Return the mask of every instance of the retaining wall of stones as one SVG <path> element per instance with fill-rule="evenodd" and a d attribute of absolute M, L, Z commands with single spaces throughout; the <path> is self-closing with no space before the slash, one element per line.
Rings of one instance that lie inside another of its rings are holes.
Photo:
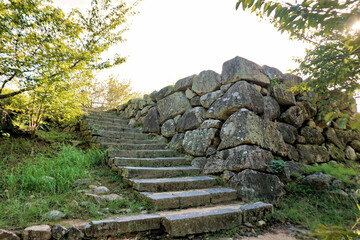
<path fill-rule="evenodd" d="M 338 127 L 339 118 L 327 124 L 323 121 L 317 120 L 317 110 L 307 101 L 308 95 L 288 90 L 304 81 L 299 77 L 289 74 L 283 74 L 278 69 L 266 66 L 260 66 L 240 56 L 223 63 L 222 74 L 209 70 L 179 80 L 172 86 L 168 86 L 143 97 L 143 99 L 132 99 L 127 103 L 119 106 L 117 110 L 130 120 L 130 125 L 139 125 L 143 127 L 143 131 L 162 136 L 168 140 L 170 147 L 194 157 L 192 162 L 194 166 L 201 167 L 206 174 L 220 175 L 229 186 L 240 190 L 243 199 L 277 200 L 284 193 L 284 182 L 301 172 L 302 164 L 326 163 L 332 160 L 344 162 L 358 160 L 360 151 L 360 133 L 347 127 L 347 131 Z M 274 164 L 286 162 L 286 171 L 280 176 L 278 171 L 274 171 Z M 345 111 L 351 114 L 356 113 L 356 104 L 341 107 Z"/>

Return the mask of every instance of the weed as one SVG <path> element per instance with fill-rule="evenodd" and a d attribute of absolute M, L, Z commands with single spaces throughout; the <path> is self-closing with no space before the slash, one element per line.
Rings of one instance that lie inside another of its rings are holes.
<path fill-rule="evenodd" d="M 51 142 L 65 142 L 76 139 L 76 135 L 75 137 L 73 134 L 61 132 L 56 130 L 52 128 L 51 127 L 49 131 L 38 130 L 37 133 L 37 135 L 41 138 Z"/>
<path fill-rule="evenodd" d="M 337 179 L 347 184 L 354 184 L 353 180 L 352 182 L 350 178 L 356 176 L 359 170 L 359 166 L 354 165 L 350 163 L 346 165 L 335 162 L 330 162 L 332 163 L 327 163 L 319 165 L 316 164 L 311 166 L 307 166 L 303 168 L 304 173 L 308 174 L 312 174 L 321 172 L 325 174 L 328 174 L 333 176 Z"/>
<path fill-rule="evenodd" d="M 282 222 L 289 221 L 300 225 L 311 230 L 318 228 L 318 224 L 347 226 L 351 225 L 356 219 L 358 212 L 356 205 L 351 199 L 344 199 L 344 198 L 326 195 L 322 193 L 318 193 L 313 191 L 310 186 L 292 183 L 287 185 L 288 194 L 282 198 L 279 202 L 275 203 L 275 218 Z"/>
<path fill-rule="evenodd" d="M 280 159 L 273 159 L 271 163 L 271 167 L 273 171 L 273 173 L 277 174 L 283 171 L 286 166 L 287 168 L 287 164 L 284 160 Z"/>

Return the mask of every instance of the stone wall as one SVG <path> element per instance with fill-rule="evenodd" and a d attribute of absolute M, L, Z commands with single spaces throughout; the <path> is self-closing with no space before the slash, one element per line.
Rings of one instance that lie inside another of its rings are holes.
<path fill-rule="evenodd" d="M 221 75 L 213 71 L 209 70 L 181 79 L 173 86 L 168 86 L 149 95 L 145 95 L 143 99 L 133 99 L 117 108 L 124 116 L 130 119 L 130 126 L 142 125 L 145 132 L 161 135 L 168 140 L 170 147 L 193 157 L 192 166 L 201 167 L 206 174 L 220 175 L 229 186 L 239 189 L 243 199 L 256 199 L 275 200 L 284 193 L 283 183 L 301 171 L 302 164 L 326 163 L 331 160 L 340 161 L 354 161 L 359 158 L 360 146 L 360 132 L 353 130 L 345 130 L 339 129 L 336 118 L 330 124 L 317 120 L 317 110 L 307 101 L 308 95 L 290 92 L 289 88 L 301 83 L 302 79 L 296 76 L 282 73 L 277 69 L 266 66 L 260 66 L 255 63 L 240 57 L 236 57 L 223 64 Z M 287 169 L 283 177 L 274 171 L 273 164 L 275 159 L 286 162 Z M 356 106 L 342 106 L 343 110 L 353 114 L 356 110 Z"/>

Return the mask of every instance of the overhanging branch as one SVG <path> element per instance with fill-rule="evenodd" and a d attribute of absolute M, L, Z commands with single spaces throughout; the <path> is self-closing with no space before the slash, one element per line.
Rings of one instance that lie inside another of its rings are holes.
<path fill-rule="evenodd" d="M 15 96 L 16 95 L 20 94 L 27 91 L 32 90 L 35 88 L 33 87 L 28 87 L 30 88 L 25 88 L 17 91 L 6 94 L 0 95 L 0 99 L 3 99 Z"/>

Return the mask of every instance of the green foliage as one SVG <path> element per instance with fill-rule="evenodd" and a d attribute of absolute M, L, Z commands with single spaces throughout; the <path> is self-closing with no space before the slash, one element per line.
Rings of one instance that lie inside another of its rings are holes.
<path fill-rule="evenodd" d="M 287 168 L 287 164 L 284 160 L 280 159 L 273 159 L 271 163 L 271 167 L 273 171 L 273 173 L 277 174 L 283 171 L 286 166 Z"/>
<path fill-rule="evenodd" d="M 88 149 L 84 151 L 71 146 L 64 145 L 63 141 L 74 137 L 73 136 L 58 132 L 54 128 L 47 133 L 39 131 L 45 142 L 40 138 L 32 139 L 20 137 L 0 138 L 0 228 L 19 228 L 48 222 L 44 214 L 52 210 L 59 210 L 66 214 L 66 218 L 73 218 L 86 220 L 103 218 L 113 214 L 132 214 L 140 212 L 144 206 L 148 208 L 148 203 L 137 200 L 135 195 L 127 191 L 128 185 L 122 183 L 122 178 L 116 173 L 104 166 L 104 152 L 97 149 Z M 87 178 L 94 182 L 99 181 L 116 193 L 121 195 L 125 198 L 110 203 L 106 202 L 98 203 L 78 192 L 78 190 L 83 190 L 86 186 L 73 187 L 73 181 L 82 178 Z"/>
<path fill-rule="evenodd" d="M 124 62 L 125 58 L 121 57 L 116 54 L 111 58 L 102 61 L 101 54 L 112 46 L 122 41 L 122 33 L 127 30 L 124 26 L 128 16 L 133 14 L 131 7 L 127 7 L 124 2 L 117 4 L 113 3 L 109 0 L 92 0 L 90 9 L 83 13 L 75 9 L 66 16 L 60 8 L 53 7 L 50 0 L 33 0 L 29 1 L 15 0 L 0 0 L 0 47 L 1 51 L 0 64 L 0 75 L 2 83 L 0 90 L 0 98 L 6 98 L 45 85 L 51 85 L 55 82 L 62 82 L 72 78 L 74 73 L 81 73 L 89 76 L 91 69 L 104 69 Z M 18 90 L 9 94 L 2 94 L 3 87 L 10 82 L 18 85 Z"/>
<path fill-rule="evenodd" d="M 277 2 L 261 0 L 239 0 L 236 5 L 236 10 L 242 5 L 243 9 L 249 9 L 263 18 L 270 18 L 271 21 L 279 31 L 289 33 L 291 38 L 309 42 L 314 46 L 306 51 L 306 56 L 302 59 L 296 59 L 300 66 L 294 72 L 301 74 L 308 77 L 308 81 L 299 86 L 299 90 L 304 91 L 312 91 L 310 98 L 317 106 L 324 115 L 328 112 L 332 111 L 339 105 L 344 104 L 348 104 L 354 93 L 360 86 L 358 82 L 360 75 L 360 30 L 354 30 L 350 28 L 360 19 L 360 2 L 357 0 L 338 1 L 334 0 L 303 0 L 294 4 L 285 2 Z"/>
<path fill-rule="evenodd" d="M 76 139 L 76 138 L 77 137 L 72 134 L 68 133 L 60 132 L 52 128 L 50 128 L 49 131 L 43 131 L 39 130 L 37 133 L 41 138 L 51 142 L 58 142 L 63 143 Z"/>
<path fill-rule="evenodd" d="M 354 181 L 351 180 L 351 177 L 353 177 L 357 176 L 359 169 L 360 171 L 359 166 L 354 165 L 346 165 L 335 162 L 331 162 L 333 163 L 327 163 L 319 165 L 315 164 L 316 165 L 307 166 L 303 168 L 304 173 L 307 174 L 322 173 L 334 176 L 337 179 L 347 184 L 354 184 Z"/>
<path fill-rule="evenodd" d="M 29 1 L 15 0 L 0 0 L 0 99 L 11 98 L 25 92 L 29 93 L 2 104 L 22 114 L 22 120 L 26 119 L 33 136 L 43 120 L 45 118 L 62 123 L 72 121 L 82 114 L 81 107 L 88 105 L 89 93 L 83 90 L 88 86 L 93 70 L 105 69 L 123 63 L 126 59 L 116 54 L 107 59 L 102 59 L 102 54 L 112 46 L 123 41 L 122 34 L 128 29 L 125 25 L 128 17 L 134 14 L 131 7 L 126 6 L 124 2 L 116 3 L 109 0 L 91 0 L 91 8 L 83 12 L 74 9 L 66 16 L 60 8 L 53 7 L 50 0 L 33 0 Z M 11 85 L 12 91 L 4 90 L 7 85 Z"/>
<path fill-rule="evenodd" d="M 275 212 L 274 217 L 281 222 L 289 221 L 311 230 L 313 231 L 319 228 L 319 224 L 329 225 L 330 226 L 337 225 L 343 227 L 353 226 L 359 213 L 356 205 L 352 199 L 343 198 L 316 192 L 309 186 L 295 183 L 292 183 L 285 186 L 288 193 L 275 204 Z"/>
<path fill-rule="evenodd" d="M 360 234 L 359 230 L 355 229 L 360 222 L 359 214 L 360 212 L 360 207 L 359 203 L 357 199 L 355 199 L 356 204 L 358 212 L 358 217 L 355 223 L 351 228 L 342 226 L 335 226 L 331 225 L 325 226 L 327 225 L 319 224 L 319 229 L 315 229 L 315 233 L 312 235 L 317 237 L 317 239 L 322 239 L 326 240 L 337 239 L 356 240 L 360 239 Z M 360 193 L 357 189 L 356 194 Z"/>
<path fill-rule="evenodd" d="M 88 169 L 102 161 L 104 154 L 98 150 L 90 150 L 85 153 L 73 147 L 63 146 L 58 155 L 50 157 L 42 156 L 41 155 L 32 159 L 28 159 L 26 163 L 21 167 L 10 169 L 3 174 L 0 181 L 1 181 L 3 190 L 8 189 L 9 198 L 12 198 L 18 194 L 34 192 L 43 193 L 50 193 L 54 194 L 63 193 L 72 187 L 72 185 L 76 179 L 88 177 L 87 170 Z"/>
<path fill-rule="evenodd" d="M 103 81 L 95 80 L 92 83 L 89 90 L 90 94 L 91 102 L 92 107 L 99 107 L 103 109 L 111 109 L 115 108 L 121 104 L 127 102 L 128 100 L 140 97 L 140 93 L 133 91 L 130 80 L 120 80 L 112 74 L 109 78 Z"/>

